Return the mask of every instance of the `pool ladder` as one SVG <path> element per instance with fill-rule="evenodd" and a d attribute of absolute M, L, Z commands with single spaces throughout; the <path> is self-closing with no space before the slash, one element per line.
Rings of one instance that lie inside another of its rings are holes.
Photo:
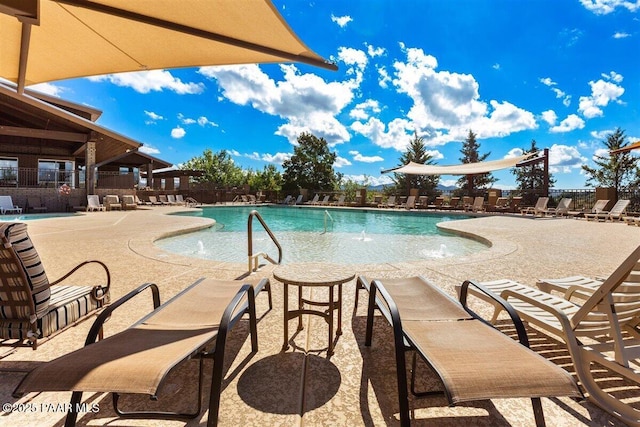
<path fill-rule="evenodd" d="M 247 229 L 248 239 L 248 267 L 249 273 L 257 271 L 259 264 L 259 258 L 261 257 L 274 264 L 280 264 L 282 260 L 282 248 L 275 236 L 265 222 L 257 210 L 253 210 L 249 213 Z M 255 216 L 276 246 L 278 250 L 278 261 L 276 261 L 267 254 L 263 252 L 253 254 L 253 236 L 252 223 Z"/>

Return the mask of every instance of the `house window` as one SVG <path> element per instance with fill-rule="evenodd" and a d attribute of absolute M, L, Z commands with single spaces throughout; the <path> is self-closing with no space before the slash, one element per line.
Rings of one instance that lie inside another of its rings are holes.
<path fill-rule="evenodd" d="M 39 185 L 48 186 L 58 186 L 64 184 L 74 187 L 74 162 L 65 160 L 46 160 L 42 159 L 38 161 L 38 181 Z"/>
<path fill-rule="evenodd" d="M 13 186 L 17 185 L 18 163 L 18 158 L 12 158 L 0 157 L 0 186 Z"/>

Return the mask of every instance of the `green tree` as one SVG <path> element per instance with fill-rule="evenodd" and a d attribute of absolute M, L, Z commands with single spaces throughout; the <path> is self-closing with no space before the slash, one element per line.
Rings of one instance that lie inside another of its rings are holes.
<path fill-rule="evenodd" d="M 542 189 L 544 184 L 544 168 L 543 163 L 540 162 L 525 166 L 512 168 L 510 172 L 514 174 L 517 185 L 516 187 L 525 198 L 523 199 L 525 204 L 532 204 L 535 199 L 535 194 L 530 190 L 535 190 Z M 535 140 L 531 140 L 531 145 L 529 149 L 523 149 L 523 154 L 535 153 L 541 151 L 537 148 Z M 553 187 L 555 183 L 555 180 L 550 172 L 549 174 L 549 187 Z"/>
<path fill-rule="evenodd" d="M 343 174 L 334 173 L 333 165 L 338 155 L 334 152 L 330 152 L 327 141 L 323 138 L 319 138 L 309 133 L 302 133 L 297 140 L 298 144 L 294 149 L 294 153 L 291 158 L 283 162 L 283 190 L 290 192 L 296 192 L 302 189 L 308 189 L 314 191 L 333 191 L 337 189 Z"/>
<path fill-rule="evenodd" d="M 610 187 L 615 189 L 615 197 L 617 198 L 620 191 L 630 187 L 638 185 L 639 172 L 637 165 L 637 159 L 628 152 L 616 154 L 608 154 L 604 156 L 595 154 L 594 162 L 597 167 L 591 167 L 583 164 L 582 168 L 588 177 L 586 183 L 587 186 L 593 186 Z M 627 145 L 625 141 L 626 137 L 623 131 L 619 128 L 608 136 L 604 144 L 608 152 L 622 148 Z"/>
<path fill-rule="evenodd" d="M 437 175 L 423 175 L 401 174 L 395 173 L 393 179 L 397 191 L 408 193 L 409 189 L 414 188 L 418 189 L 421 194 L 431 197 L 436 195 L 436 188 L 439 182 L 440 177 Z M 404 165 L 410 162 L 429 165 L 433 165 L 435 163 L 432 155 L 427 152 L 423 137 L 418 137 L 417 132 L 414 132 L 414 136 L 406 150 L 400 158 L 400 166 Z"/>
<path fill-rule="evenodd" d="M 282 176 L 275 166 L 271 164 L 265 166 L 263 170 L 250 173 L 247 177 L 248 183 L 253 191 L 280 191 L 282 187 Z"/>
<path fill-rule="evenodd" d="M 213 183 L 221 187 L 235 187 L 244 185 L 246 181 L 245 173 L 242 168 L 236 165 L 231 157 L 225 149 L 215 153 L 210 149 L 206 149 L 201 156 L 194 157 L 183 164 L 181 169 L 200 170 L 204 172 L 203 176 L 193 178 L 197 182 L 206 182 Z"/>
<path fill-rule="evenodd" d="M 459 193 L 466 195 L 474 196 L 481 190 L 490 188 L 498 180 L 490 173 L 482 174 L 466 176 L 461 177 L 458 181 L 458 185 L 460 189 Z M 480 144 L 476 141 L 476 136 L 470 129 L 468 135 L 462 146 L 461 150 L 462 156 L 459 160 L 463 163 L 475 163 L 484 161 L 490 154 L 490 152 L 480 155 L 479 152 Z"/>

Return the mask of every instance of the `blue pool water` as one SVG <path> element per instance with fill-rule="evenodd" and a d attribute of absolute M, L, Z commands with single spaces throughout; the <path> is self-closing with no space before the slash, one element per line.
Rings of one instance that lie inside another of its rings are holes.
<path fill-rule="evenodd" d="M 477 241 L 445 233 L 437 229 L 436 224 L 441 222 L 468 218 L 460 215 L 442 215 L 406 212 L 393 212 L 374 210 L 325 209 L 271 206 L 251 207 L 204 207 L 201 212 L 180 214 L 216 219 L 216 226 L 210 229 L 159 240 L 155 243 L 164 250 L 182 255 L 229 262 L 247 262 L 247 221 L 250 210 L 257 210 L 283 247 L 283 262 L 321 261 L 339 263 L 378 263 L 440 258 L 467 255 L 487 248 L 487 246 Z M 253 252 L 265 252 L 277 259 L 277 249 L 255 218 L 253 224 Z"/>
<path fill-rule="evenodd" d="M 13 214 L 9 213 L 9 214 L 0 215 L 0 222 L 17 222 L 37 220 L 42 219 L 64 217 L 68 217 L 75 216 L 75 213 L 49 213 L 27 214 Z"/>

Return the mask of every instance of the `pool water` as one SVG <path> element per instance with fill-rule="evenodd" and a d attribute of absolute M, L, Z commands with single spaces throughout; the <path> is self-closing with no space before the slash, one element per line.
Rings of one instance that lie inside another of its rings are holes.
<path fill-rule="evenodd" d="M 73 213 L 49 213 L 27 214 L 12 214 L 8 214 L 0 215 L 0 222 L 16 222 L 29 221 L 42 219 L 53 218 L 66 217 L 77 216 Z"/>
<path fill-rule="evenodd" d="M 369 210 L 327 209 L 271 206 L 242 207 L 210 207 L 196 213 L 183 213 L 179 215 L 200 216 L 215 219 L 217 224 L 209 229 L 159 240 L 155 243 L 164 250 L 182 255 L 214 260 L 233 262 L 247 262 L 247 224 L 249 213 L 254 209 L 258 211 L 279 242 L 283 250 L 283 262 L 299 262 L 320 261 L 349 264 L 356 263 L 377 263 L 407 261 L 463 256 L 488 248 L 483 243 L 443 232 L 436 227 L 437 223 L 468 218 L 460 215 L 433 214 Z M 264 252 L 277 260 L 277 248 L 257 220 L 253 220 L 253 253 Z"/>

